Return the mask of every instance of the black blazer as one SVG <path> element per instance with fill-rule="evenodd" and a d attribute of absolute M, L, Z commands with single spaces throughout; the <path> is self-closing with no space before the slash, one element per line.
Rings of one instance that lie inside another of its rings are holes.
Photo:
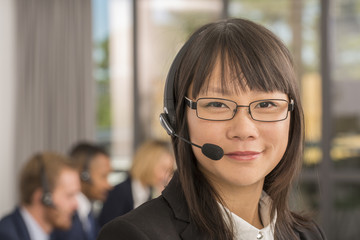
<path fill-rule="evenodd" d="M 16 208 L 12 213 L 6 216 L 2 219 L 0 221 L 0 239 L 3 240 L 31 240 L 30 237 L 27 227 L 24 220 L 23 219 L 19 208 Z"/>
<path fill-rule="evenodd" d="M 55 229 L 52 234 L 51 240 L 91 240 L 96 239 L 97 235 L 98 232 L 100 227 L 99 226 L 95 226 L 95 233 L 96 235 L 89 238 L 89 237 L 85 231 L 77 211 L 76 211 L 72 219 L 72 225 L 70 229 L 66 230 L 57 230 Z"/>
<path fill-rule="evenodd" d="M 194 223 L 189 220 L 189 211 L 176 173 L 173 178 L 160 197 L 146 203 L 135 209 L 127 214 L 117 218 L 104 226 L 99 235 L 98 240 L 157 240 L 189 240 L 206 239 L 206 237 L 201 234 Z M 326 238 L 315 224 L 312 229 L 297 229 L 297 231 L 301 240 L 321 240 Z"/>
<path fill-rule="evenodd" d="M 109 193 L 107 198 L 104 203 L 98 219 L 101 227 L 111 220 L 117 217 L 125 214 L 134 209 L 134 202 L 132 194 L 131 179 L 129 176 L 127 179 L 114 187 Z"/>

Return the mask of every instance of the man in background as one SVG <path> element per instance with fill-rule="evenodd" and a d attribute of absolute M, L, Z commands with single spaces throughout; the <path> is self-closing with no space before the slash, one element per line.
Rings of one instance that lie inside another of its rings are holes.
<path fill-rule="evenodd" d="M 66 231 L 56 231 L 53 235 L 53 239 L 60 240 L 95 240 L 100 228 L 94 216 L 93 209 L 93 203 L 96 201 L 104 202 L 111 187 L 108 181 L 108 176 L 112 170 L 109 155 L 103 148 L 95 144 L 88 142 L 78 142 L 70 151 L 70 156 L 78 171 L 81 181 L 81 192 L 78 196 L 78 200 L 79 206 L 73 219 L 73 224 L 70 230 Z"/>
<path fill-rule="evenodd" d="M 43 152 L 35 155 L 26 163 L 21 172 L 20 179 L 20 192 L 21 204 L 12 213 L 0 220 L 0 240 L 46 240 L 50 239 L 51 232 L 55 229 L 68 229 L 71 227 L 72 217 L 78 205 L 76 197 L 80 190 L 80 184 L 79 177 L 76 170 L 72 166 L 70 161 L 64 156 L 50 152 Z"/>

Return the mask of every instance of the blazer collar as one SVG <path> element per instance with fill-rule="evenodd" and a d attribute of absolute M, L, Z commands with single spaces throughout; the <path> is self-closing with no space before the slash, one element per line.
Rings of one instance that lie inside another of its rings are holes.
<path fill-rule="evenodd" d="M 171 180 L 168 185 L 162 193 L 163 196 L 170 206 L 174 214 L 177 221 L 176 223 L 179 227 L 176 229 L 180 229 L 179 234 L 183 240 L 206 239 L 198 230 L 195 224 L 190 221 L 189 210 L 181 185 L 178 174 L 178 172 L 175 172 Z M 299 239 L 312 239 L 307 237 L 300 234 L 301 230 L 296 229 L 296 233 Z"/>
<path fill-rule="evenodd" d="M 21 239 L 28 240 L 32 240 L 30 239 L 30 235 L 29 233 L 25 222 L 20 212 L 20 207 L 17 207 L 14 213 L 15 225 L 16 230 L 17 228 L 17 232 L 21 237 Z"/>
<path fill-rule="evenodd" d="M 162 194 L 166 200 L 169 204 L 175 215 L 175 218 L 182 221 L 189 223 L 190 221 L 188 205 L 187 205 L 186 201 L 181 185 L 178 174 L 176 171 L 168 185 L 164 190 Z"/>
<path fill-rule="evenodd" d="M 162 193 L 163 196 L 170 206 L 173 211 L 175 217 L 177 221 L 178 229 L 183 229 L 178 232 L 183 240 L 205 239 L 199 231 L 196 225 L 190 221 L 189 210 L 181 185 L 178 174 L 178 172 L 175 172 L 173 178 L 165 189 Z"/>

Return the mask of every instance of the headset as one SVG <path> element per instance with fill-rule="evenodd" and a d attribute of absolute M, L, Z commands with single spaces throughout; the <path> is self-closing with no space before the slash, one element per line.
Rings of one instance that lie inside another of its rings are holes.
<path fill-rule="evenodd" d="M 160 114 L 160 122 L 162 126 L 170 136 L 176 136 L 174 129 L 176 125 L 175 97 L 174 94 L 174 81 L 177 76 L 177 72 L 182 62 L 184 56 L 188 50 L 191 44 L 196 38 L 196 34 L 190 37 L 190 38 L 184 45 L 177 54 L 170 68 L 166 79 L 164 91 L 164 112 Z"/>
<path fill-rule="evenodd" d="M 38 160 L 40 165 L 40 169 L 41 185 L 43 192 L 41 199 L 41 201 L 45 206 L 54 208 L 55 206 L 52 199 L 52 192 L 51 194 L 49 183 L 46 175 L 45 164 L 42 154 L 38 154 L 37 157 Z"/>
<path fill-rule="evenodd" d="M 87 155 L 85 159 L 84 166 L 80 174 L 80 178 L 83 182 L 87 182 L 90 183 L 91 181 L 91 177 L 89 169 L 90 162 L 92 158 L 92 154 L 90 153 L 88 154 Z"/>
<path fill-rule="evenodd" d="M 193 34 L 180 50 L 176 56 L 171 66 L 168 74 L 166 80 L 164 91 L 164 112 L 159 115 L 160 123 L 169 135 L 173 137 L 177 137 L 185 142 L 201 149 L 203 154 L 212 160 L 219 160 L 223 157 L 224 153 L 223 149 L 219 146 L 210 143 L 206 143 L 202 146 L 196 144 L 176 134 L 175 130 L 176 122 L 175 100 L 174 89 L 174 82 L 178 74 L 177 72 L 182 62 L 184 56 L 188 51 L 191 45 L 195 40 L 198 36 L 198 34 Z M 204 31 L 200 31 L 199 35 L 200 34 Z"/>
<path fill-rule="evenodd" d="M 70 158 L 76 158 L 73 160 L 81 161 L 83 158 L 83 163 L 82 168 L 80 172 L 80 178 L 82 182 L 84 182 L 91 183 L 90 164 L 93 159 L 99 154 L 103 154 L 107 156 L 108 156 L 107 152 L 102 147 L 86 142 L 83 142 L 79 143 L 74 147 L 72 149 L 69 153 Z"/>

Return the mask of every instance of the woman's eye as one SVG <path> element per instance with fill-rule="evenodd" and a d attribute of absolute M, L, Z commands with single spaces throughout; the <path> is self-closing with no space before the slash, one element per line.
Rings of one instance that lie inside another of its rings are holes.
<path fill-rule="evenodd" d="M 225 104 L 221 102 L 209 102 L 207 105 L 207 107 L 222 108 L 226 108 L 229 107 Z"/>
<path fill-rule="evenodd" d="M 259 108 L 265 108 L 276 107 L 276 104 L 275 103 L 270 101 L 265 101 L 267 102 L 259 102 L 256 107 Z"/>

